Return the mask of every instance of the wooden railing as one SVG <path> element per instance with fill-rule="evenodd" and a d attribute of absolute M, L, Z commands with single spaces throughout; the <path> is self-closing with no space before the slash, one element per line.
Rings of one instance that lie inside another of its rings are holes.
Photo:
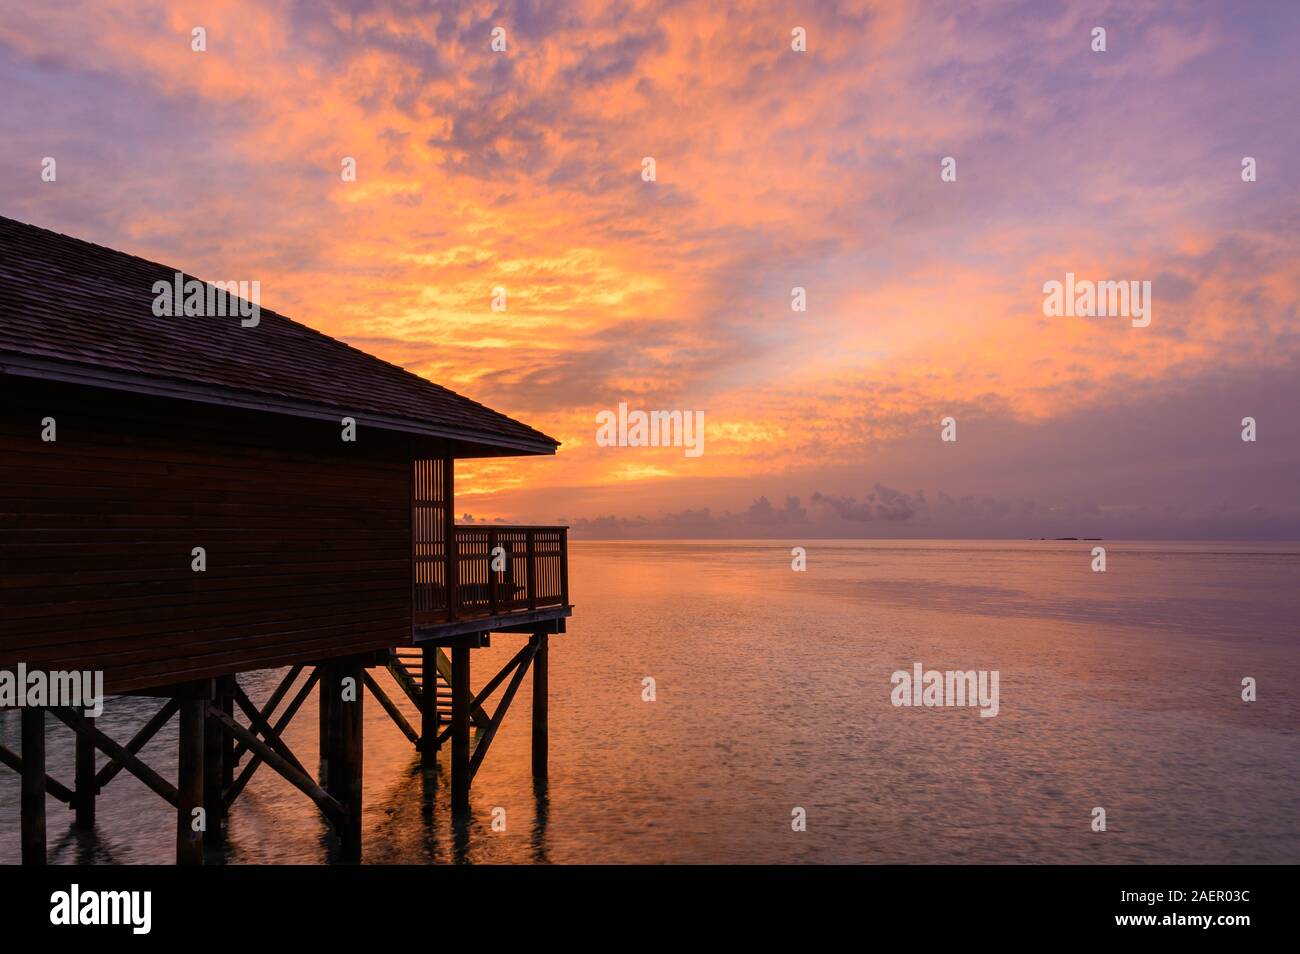
<path fill-rule="evenodd" d="M 568 605 L 567 527 L 497 526 L 455 526 L 449 553 L 440 539 L 417 543 L 415 550 L 415 621 L 417 625 L 519 613 L 536 609 Z"/>

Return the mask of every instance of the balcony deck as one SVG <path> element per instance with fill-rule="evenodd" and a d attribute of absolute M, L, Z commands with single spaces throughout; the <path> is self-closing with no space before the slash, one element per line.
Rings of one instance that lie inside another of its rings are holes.
<path fill-rule="evenodd" d="M 505 630 L 532 631 L 544 625 L 552 632 L 564 632 L 564 620 L 572 614 L 568 590 L 567 527 L 552 526 L 454 526 L 449 549 L 444 544 L 446 535 L 436 523 L 429 533 L 416 535 L 413 551 L 413 643 L 437 642 L 466 634 Z"/>

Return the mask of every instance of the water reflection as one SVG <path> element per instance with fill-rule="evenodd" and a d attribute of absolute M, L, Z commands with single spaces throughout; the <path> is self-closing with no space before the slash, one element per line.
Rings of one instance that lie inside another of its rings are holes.
<path fill-rule="evenodd" d="M 452 821 L 447 747 L 430 771 L 373 698 L 365 706 L 363 859 L 364 863 L 826 862 L 1297 863 L 1300 840 L 1277 825 L 1300 812 L 1300 695 L 1274 691 L 1248 707 L 1238 699 L 1241 675 L 1266 673 L 1276 686 L 1300 685 L 1300 644 L 1293 625 L 1300 608 L 1300 557 L 1295 546 L 1107 543 L 1125 573 L 1091 574 L 1085 544 L 818 541 L 811 548 L 807 574 L 791 573 L 788 542 L 573 544 L 570 568 L 578 613 L 550 652 L 550 779 L 531 778 L 530 680 L 524 681 L 473 783 L 469 816 Z M 172 863 L 176 814 L 164 801 L 125 771 L 100 796 L 96 831 L 73 834 L 67 807 L 49 802 L 50 859 L 55 863 Z M 322 863 L 334 856 L 327 827 L 309 798 L 263 765 L 233 808 L 220 863 Z M 999 669 L 1003 706 L 995 719 L 971 711 L 894 709 L 889 703 L 890 672 L 918 661 L 935 668 Z M 18 777 L 0 769 L 0 864 L 19 858 Z M 127 740 L 157 711 L 158 700 L 113 699 L 99 724 L 115 739 Z M 317 757 L 319 726 L 314 693 L 283 734 L 304 765 Z M 163 778 L 174 778 L 176 739 L 173 721 L 140 754 Z M 53 725 L 47 738 L 49 772 L 63 781 L 73 776 L 72 734 Z M 504 637 L 474 654 L 475 673 L 496 672 L 521 643 Z M 1113 828 L 1104 839 L 1091 838 L 1087 814 L 1104 791 Z M 240 677 L 255 702 L 267 699 L 283 672 Z M 17 749 L 17 713 L 0 712 L 0 740 Z M 807 808 L 808 831 L 792 834 L 790 810 Z M 642 702 L 641 679 L 656 678 L 658 701 Z M 507 831 L 491 830 L 495 807 L 507 809 Z M 402 691 L 384 684 L 395 702 L 416 718 Z M 1251 778 L 1250 799 L 1240 797 L 1241 778 Z"/>

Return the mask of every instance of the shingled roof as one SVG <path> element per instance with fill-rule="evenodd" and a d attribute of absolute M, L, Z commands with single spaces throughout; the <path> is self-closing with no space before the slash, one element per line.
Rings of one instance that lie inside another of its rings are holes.
<path fill-rule="evenodd" d="M 0 216 L 0 373 L 18 374 L 301 416 L 336 419 L 353 415 L 361 425 L 484 444 L 523 454 L 553 454 L 559 443 L 541 432 L 403 369 L 264 308 L 255 327 L 242 327 L 239 317 L 156 317 L 153 312 L 155 282 L 172 282 L 178 269 Z"/>

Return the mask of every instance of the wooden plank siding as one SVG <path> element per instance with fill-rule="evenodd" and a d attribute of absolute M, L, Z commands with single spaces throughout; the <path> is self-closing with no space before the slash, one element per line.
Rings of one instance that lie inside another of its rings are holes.
<path fill-rule="evenodd" d="M 340 424 L 0 376 L 0 668 L 22 663 L 46 669 L 104 669 L 109 691 L 122 691 L 393 646 L 411 640 L 412 550 L 412 444 L 402 435 L 359 426 L 356 444 L 340 440 Z M 41 441 L 41 419 L 56 418 L 58 442 Z M 191 549 L 206 548 L 207 572 L 191 571 Z"/>

